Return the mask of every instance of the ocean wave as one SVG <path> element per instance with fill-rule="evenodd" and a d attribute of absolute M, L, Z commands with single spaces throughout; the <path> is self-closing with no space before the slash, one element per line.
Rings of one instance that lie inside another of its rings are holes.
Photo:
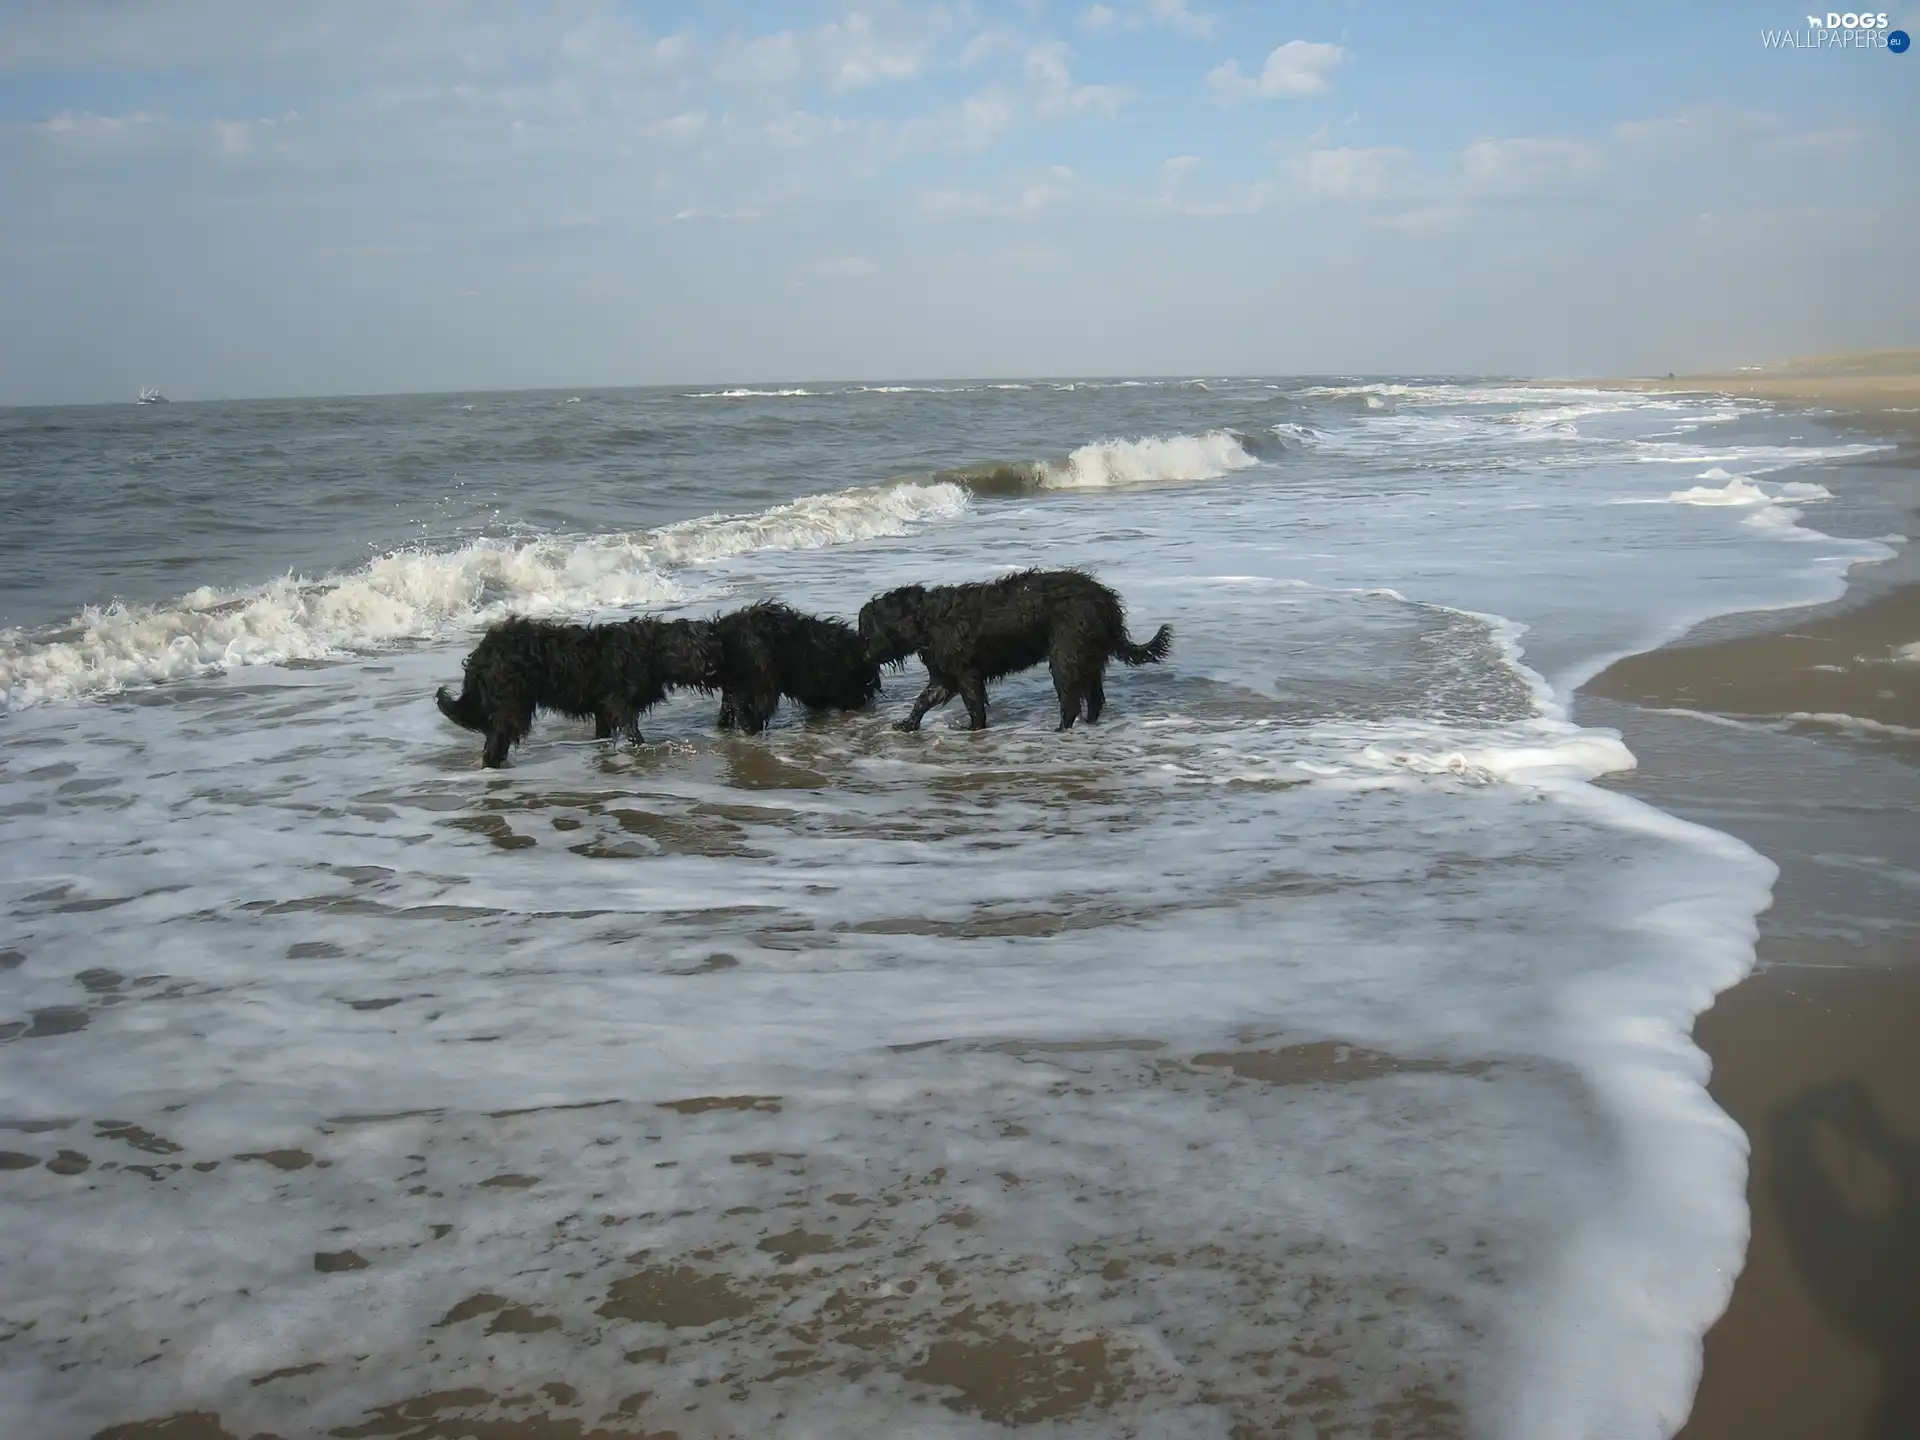
<path fill-rule="evenodd" d="M 982 497 L 1017 495 L 1040 489 L 1047 467 L 1044 461 L 990 461 L 937 472 L 933 478 L 936 483 L 951 483 Z"/>
<path fill-rule="evenodd" d="M 1907 740 L 1920 739 L 1920 729 L 1837 712 L 1789 712 L 1780 718 L 1790 726 L 1807 726 L 1838 730 L 1850 735 Z"/>
<path fill-rule="evenodd" d="M 1731 473 L 1717 465 L 1696 476 L 1697 480 L 1722 482 L 1715 485 L 1697 485 L 1671 493 L 1665 498 L 1668 503 L 1710 506 L 1768 506 L 1788 502 L 1801 502 L 1832 499 L 1832 493 L 1822 485 L 1800 482 L 1789 482 L 1768 486 L 1754 480 L 1749 476 Z"/>
<path fill-rule="evenodd" d="M 58 632 L 0 631 L 0 713 L 50 702 L 104 695 L 128 686 L 207 675 L 237 667 L 338 657 L 446 635 L 512 614 L 561 615 L 670 603 L 685 594 L 672 572 L 756 551 L 803 550 L 903 533 L 919 523 L 955 516 L 968 504 L 964 490 L 952 484 L 898 484 L 810 496 L 754 514 L 712 516 L 639 532 L 478 540 L 447 552 L 403 548 L 349 572 L 312 579 L 290 575 L 244 590 L 202 587 L 163 605 L 89 607 Z"/>
<path fill-rule="evenodd" d="M 1297 447 L 1314 433 L 1300 426 L 1276 425 L 1269 434 L 1219 430 L 1197 435 L 1149 436 L 1136 439 L 1110 439 L 1085 444 L 1058 460 L 987 461 L 937 472 L 933 481 L 956 484 L 980 496 L 1006 496 L 1044 490 L 1095 489 L 1134 485 L 1214 479 L 1259 465 L 1262 461 Z"/>
<path fill-rule="evenodd" d="M 1883 444 L 1859 442 L 1822 446 L 1794 445 L 1732 445 L 1717 449 L 1703 449 L 1697 445 L 1682 445 L 1669 441 L 1631 441 L 1630 446 L 1636 453 L 1634 458 L 1641 463 L 1696 463 L 1717 466 L 1734 463 L 1749 474 L 1836 460 L 1852 459 L 1892 448 Z"/>
<path fill-rule="evenodd" d="M 1039 484 L 1045 489 L 1085 489 L 1159 482 L 1215 479 L 1260 463 L 1246 448 L 1240 435 L 1222 429 L 1202 434 L 1105 440 L 1081 446 L 1062 462 L 1045 465 Z"/>
<path fill-rule="evenodd" d="M 1920 663 L 1920 642 L 1914 642 L 1896 647 L 1893 652 L 1894 659 L 1899 662 L 1905 662 Z"/>
<path fill-rule="evenodd" d="M 722 390 L 702 392 L 689 392 L 682 398 L 778 398 L 811 396 L 818 393 L 804 388 L 759 389 L 749 388 L 731 388 Z"/>
<path fill-rule="evenodd" d="M 1318 432 L 1307 426 L 1292 422 L 1279 422 L 1263 430 L 1247 431 L 1235 430 L 1229 431 L 1247 453 L 1259 461 L 1271 461 L 1317 445 L 1320 437 Z"/>

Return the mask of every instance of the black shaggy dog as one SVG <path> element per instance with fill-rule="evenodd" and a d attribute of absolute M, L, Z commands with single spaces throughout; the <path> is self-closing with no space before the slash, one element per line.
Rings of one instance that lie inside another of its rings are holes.
<path fill-rule="evenodd" d="M 625 733 L 640 742 L 639 717 L 675 687 L 703 688 L 717 661 L 717 647 L 708 627 L 702 622 L 645 618 L 595 626 L 549 622 L 513 617 L 492 626 L 466 661 L 463 689 L 457 698 L 443 687 L 436 692 L 437 707 L 454 723 L 487 736 L 481 762 L 490 769 L 502 766 L 510 749 L 528 735 L 537 709 L 596 721 L 596 739 Z"/>
<path fill-rule="evenodd" d="M 929 681 L 898 730 L 916 731 L 926 713 L 959 694 L 967 708 L 971 730 L 986 729 L 986 683 L 1048 661 L 1062 712 L 1058 730 L 1069 730 L 1083 711 L 1088 723 L 1097 722 L 1105 704 L 1103 677 L 1109 658 L 1135 667 L 1163 661 L 1171 650 L 1172 628 L 1164 624 L 1144 646 L 1127 638 L 1122 602 L 1114 592 L 1081 571 L 1034 569 L 986 582 L 944 587 L 905 586 L 875 597 L 859 612 L 858 627 L 872 662 L 889 665 L 917 652 L 928 672 Z"/>
<path fill-rule="evenodd" d="M 706 678 L 706 687 L 722 692 L 718 726 L 757 734 L 765 728 L 783 695 L 812 710 L 853 710 L 866 706 L 882 688 L 879 666 L 868 659 L 859 633 L 845 622 L 805 615 L 777 602 L 763 602 L 717 617 L 710 622 L 718 662 Z"/>

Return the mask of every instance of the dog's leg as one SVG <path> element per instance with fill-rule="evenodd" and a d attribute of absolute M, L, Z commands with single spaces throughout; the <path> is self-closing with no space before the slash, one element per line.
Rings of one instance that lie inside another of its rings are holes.
<path fill-rule="evenodd" d="M 1088 724 L 1097 723 L 1104 708 L 1105 700 L 1103 676 L 1096 672 L 1085 688 L 1085 718 Z"/>
<path fill-rule="evenodd" d="M 595 710 L 595 740 L 605 740 L 617 736 L 620 729 L 610 708 L 603 705 Z"/>
<path fill-rule="evenodd" d="M 755 692 L 747 697 L 740 716 L 741 728 L 750 734 L 759 734 L 764 732 L 779 704 L 779 693 Z"/>
<path fill-rule="evenodd" d="M 1050 667 L 1060 710 L 1060 722 L 1056 729 L 1062 732 L 1070 730 L 1079 716 L 1086 687 L 1082 672 L 1065 653 L 1057 649 L 1050 658 Z"/>
<path fill-rule="evenodd" d="M 908 716 L 895 724 L 894 729 L 904 732 L 918 731 L 925 715 L 930 711 L 944 705 L 953 698 L 955 691 L 951 686 L 930 676 L 928 684 L 916 699 Z"/>
<path fill-rule="evenodd" d="M 612 735 L 617 742 L 623 738 L 636 745 L 642 743 L 639 722 L 640 711 L 624 700 L 609 708 L 607 713 Z"/>
<path fill-rule="evenodd" d="M 497 719 L 488 733 L 483 750 L 482 763 L 484 768 L 501 768 L 504 764 L 511 746 L 520 738 L 509 721 Z"/>
<path fill-rule="evenodd" d="M 984 682 L 976 672 L 957 677 L 956 688 L 968 712 L 970 730 L 978 731 L 988 729 L 986 691 Z"/>
<path fill-rule="evenodd" d="M 536 706 L 522 702 L 517 704 L 496 709 L 489 718 L 489 725 L 482 761 L 485 768 L 501 768 L 510 749 L 522 741 L 531 732 Z"/>

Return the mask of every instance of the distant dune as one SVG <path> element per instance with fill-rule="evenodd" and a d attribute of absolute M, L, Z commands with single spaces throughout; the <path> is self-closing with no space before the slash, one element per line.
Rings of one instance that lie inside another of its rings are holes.
<path fill-rule="evenodd" d="M 1920 408 L 1920 349 L 1887 349 L 1802 358 L 1724 373 L 1614 378 L 1594 380 L 1555 379 L 1545 383 L 1589 388 L 1686 392 L 1712 392 L 1766 399 L 1789 400 L 1867 411 Z"/>

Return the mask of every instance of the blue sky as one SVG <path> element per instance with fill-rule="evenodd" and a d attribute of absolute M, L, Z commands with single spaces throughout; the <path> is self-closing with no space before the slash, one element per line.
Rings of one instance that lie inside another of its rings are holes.
<path fill-rule="evenodd" d="M 1913 174 L 1920 58 L 1874 49 L 1768 51 L 1762 29 L 1807 27 L 1804 4 L 1246 5 L 1189 0 L 919 5 L 549 3 L 0 2 L 0 403 L 121 398 L 148 382 L 181 396 L 953 375 L 1302 372 L 1602 373 L 1707 367 L 1859 345 L 1920 344 L 1912 275 L 1920 196 Z M 1920 13 L 1893 8 L 1889 26 L 1920 30 Z"/>

